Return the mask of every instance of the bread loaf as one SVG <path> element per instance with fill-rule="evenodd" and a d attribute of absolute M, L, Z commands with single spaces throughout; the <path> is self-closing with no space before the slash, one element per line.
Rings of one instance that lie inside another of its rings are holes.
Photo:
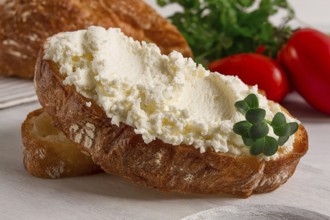
<path fill-rule="evenodd" d="M 41 48 L 45 39 L 50 36 L 59 32 L 77 30 L 85 28 L 92 25 L 96 25 L 106 27 L 120 27 L 124 33 L 138 40 L 144 40 L 155 43 L 159 46 L 163 53 L 167 54 L 173 50 L 177 50 L 187 56 L 192 56 L 191 51 L 185 40 L 174 26 L 170 23 L 142 0 L 87 0 L 83 1 L 73 0 L 33 0 L 27 1 L 7 0 L 4 2 L 0 3 L 0 75 L 17 76 L 27 78 L 32 78 L 39 49 Z"/>

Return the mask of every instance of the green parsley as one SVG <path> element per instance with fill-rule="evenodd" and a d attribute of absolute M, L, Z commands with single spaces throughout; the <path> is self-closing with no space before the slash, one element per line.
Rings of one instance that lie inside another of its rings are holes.
<path fill-rule="evenodd" d="M 284 114 L 280 112 L 277 112 L 274 117 L 271 121 L 265 120 L 266 112 L 264 109 L 259 108 L 259 102 L 257 96 L 254 94 L 250 94 L 243 100 L 235 102 L 235 106 L 238 111 L 245 115 L 246 120 L 238 122 L 234 125 L 233 132 L 241 136 L 243 141 L 246 146 L 250 147 L 250 155 L 258 155 L 262 153 L 266 156 L 274 155 L 277 151 L 279 146 L 284 145 L 291 135 L 293 135 L 298 129 L 298 124 L 294 122 L 287 123 Z M 276 136 L 278 136 L 278 140 L 268 135 L 269 131 L 269 126 L 271 126 Z"/>
<path fill-rule="evenodd" d="M 196 61 L 203 64 L 234 54 L 248 52 L 256 52 L 257 48 L 263 47 L 266 49 L 265 54 L 271 57 L 276 57 L 278 51 L 292 34 L 292 29 L 288 26 L 288 22 L 294 18 L 294 12 L 286 0 L 263 0 L 259 1 L 255 0 L 156 0 L 160 6 L 176 3 L 182 7 L 182 11 L 176 12 L 168 18 L 179 30 L 186 39 L 193 51 Z M 281 11 L 285 16 L 281 24 L 276 26 L 270 22 L 269 18 Z M 252 6 L 258 4 L 256 3 L 260 2 L 255 10 Z"/>

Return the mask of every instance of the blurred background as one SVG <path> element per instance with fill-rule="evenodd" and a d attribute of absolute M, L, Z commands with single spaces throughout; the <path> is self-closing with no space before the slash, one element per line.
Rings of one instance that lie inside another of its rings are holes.
<path fill-rule="evenodd" d="M 291 5 L 294 9 L 296 13 L 298 19 L 305 23 L 300 25 L 309 25 L 321 30 L 325 31 L 330 32 L 330 0 L 288 0 Z M 164 16 L 167 16 L 173 13 L 173 11 L 180 10 L 180 7 L 172 5 L 167 7 L 161 8 L 157 5 L 156 0 L 144 0 L 149 4 L 155 8 Z M 278 22 L 278 17 L 274 17 L 274 22 Z"/>

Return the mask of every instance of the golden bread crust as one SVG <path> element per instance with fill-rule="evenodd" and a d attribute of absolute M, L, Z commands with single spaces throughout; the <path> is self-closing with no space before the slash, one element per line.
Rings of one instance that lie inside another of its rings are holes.
<path fill-rule="evenodd" d="M 36 68 L 35 80 L 37 93 L 41 104 L 51 117 L 55 126 L 62 130 L 69 139 L 80 144 L 82 150 L 89 152 L 94 162 L 102 167 L 105 172 L 122 176 L 132 182 L 149 187 L 157 188 L 164 191 L 175 191 L 187 193 L 223 193 L 246 197 L 254 193 L 262 193 L 272 191 L 287 181 L 294 171 L 300 159 L 306 152 L 308 147 L 307 134 L 303 126 L 299 126 L 293 151 L 273 161 L 258 160 L 256 157 L 250 156 L 241 157 L 223 153 L 216 153 L 210 150 L 202 154 L 192 146 L 183 145 L 175 146 L 156 140 L 148 144 L 144 143 L 141 136 L 134 133 L 133 128 L 123 124 L 118 127 L 111 124 L 111 120 L 95 102 L 84 97 L 77 93 L 74 87 L 62 84 L 62 77 L 58 72 L 57 66 L 53 63 L 43 60 L 43 54 L 40 53 Z M 80 136 L 81 130 L 91 135 Z M 89 107 L 85 106 L 87 101 L 93 104 Z"/>
<path fill-rule="evenodd" d="M 106 27 L 120 27 L 126 35 L 131 36 L 137 40 L 144 40 L 155 43 L 159 46 L 163 53 L 167 54 L 172 51 L 176 50 L 184 54 L 184 56 L 192 56 L 192 52 L 187 43 L 177 29 L 142 0 L 88 0 L 84 1 L 72 0 L 36 0 L 24 1 L 8 0 L 0 6 L 0 75 L 17 76 L 27 78 L 32 78 L 34 73 L 34 68 L 38 53 L 46 38 L 59 32 L 83 29 L 89 26 L 94 25 Z"/>
<path fill-rule="evenodd" d="M 94 174 L 102 171 L 99 166 L 95 165 L 88 154 L 82 153 L 77 145 L 66 138 L 63 133 L 51 125 L 51 120 L 47 113 L 42 108 L 29 113 L 26 119 L 23 123 L 21 129 L 23 144 L 23 163 L 28 172 L 34 176 L 42 178 L 60 178 Z"/>

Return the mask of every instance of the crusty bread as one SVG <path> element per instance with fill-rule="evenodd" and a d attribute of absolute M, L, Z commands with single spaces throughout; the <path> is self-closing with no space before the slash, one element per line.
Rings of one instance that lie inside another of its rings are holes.
<path fill-rule="evenodd" d="M 43 111 L 43 108 L 30 112 L 22 125 L 22 136 L 24 149 L 23 150 L 23 162 L 28 172 L 35 176 L 43 178 L 59 178 L 93 174 L 101 171 L 100 167 L 94 164 L 89 155 L 81 152 L 76 144 L 68 140 L 62 132 L 51 125 L 51 120 L 47 113 Z"/>
<path fill-rule="evenodd" d="M 143 40 L 156 43 L 161 49 L 163 53 L 167 54 L 173 50 L 177 50 L 187 56 L 193 55 L 188 45 L 177 29 L 142 0 L 87 0 L 83 1 L 73 0 L 35 0 L 27 1 L 7 0 L 0 5 L 0 75 L 11 75 L 28 78 L 32 78 L 34 73 L 34 68 L 39 50 L 46 38 L 59 32 L 66 31 L 71 31 L 85 28 L 92 25 L 107 27 L 120 27 L 125 34 L 139 40 Z"/>
<path fill-rule="evenodd" d="M 93 101 L 82 96 L 71 86 L 64 85 L 62 76 L 58 71 L 58 66 L 49 61 L 43 60 L 43 54 L 41 51 L 36 66 L 35 80 L 37 93 L 40 103 L 52 118 L 54 125 L 63 131 L 70 140 L 80 144 L 82 150 L 90 153 L 93 161 L 99 165 L 108 173 L 119 175 L 135 183 L 149 187 L 157 188 L 164 191 L 175 191 L 187 193 L 226 193 L 246 197 L 254 193 L 262 193 L 272 191 L 287 181 L 289 177 L 293 174 L 300 159 L 306 152 L 308 147 L 307 133 L 301 124 L 295 134 L 296 138 L 292 152 L 282 155 L 277 160 L 264 161 L 252 156 L 235 156 L 223 153 L 217 153 L 209 149 L 206 153 L 202 153 L 192 146 L 183 145 L 175 146 L 156 140 L 148 144 L 144 143 L 141 135 L 135 134 L 133 128 L 123 124 L 118 127 L 111 123 L 111 119 L 107 117 L 104 111 Z M 87 101 L 92 103 L 91 107 L 86 106 Z"/>

